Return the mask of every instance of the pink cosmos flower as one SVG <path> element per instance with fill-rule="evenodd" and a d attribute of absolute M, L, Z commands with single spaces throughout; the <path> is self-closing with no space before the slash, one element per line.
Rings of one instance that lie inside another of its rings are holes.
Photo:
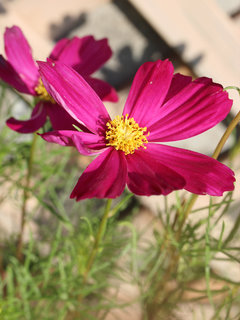
<path fill-rule="evenodd" d="M 21 133 L 30 133 L 36 131 L 45 124 L 48 115 L 54 129 L 72 129 L 73 120 L 49 95 L 44 87 L 40 77 L 38 68 L 33 59 L 30 47 L 20 28 L 16 26 L 6 29 L 4 37 L 7 61 L 0 54 L 0 79 L 7 83 L 20 92 L 28 94 L 37 97 L 39 101 L 34 108 L 30 119 L 26 121 L 21 121 L 13 118 L 7 119 L 7 124 L 11 129 Z M 52 60 L 61 62 L 71 67 L 81 74 L 84 78 L 96 92 L 102 100 L 106 100 L 114 102 L 118 100 L 116 92 L 109 84 L 102 80 L 91 77 L 90 75 L 101 67 L 111 56 L 112 52 L 107 42 L 107 39 L 95 40 L 93 36 L 87 36 L 82 38 L 75 37 L 72 39 L 65 38 L 59 41 L 55 46 L 49 57 Z"/>
<path fill-rule="evenodd" d="M 230 110 L 232 103 L 227 94 L 219 84 L 213 83 L 211 79 L 201 78 L 192 81 L 191 77 L 175 74 L 172 63 L 167 60 L 154 62 L 147 62 L 140 67 L 135 77 L 122 114 L 112 121 L 101 100 L 81 76 L 66 66 L 59 63 L 39 63 L 40 71 L 45 87 L 54 98 L 79 124 L 87 127 L 90 133 L 70 130 L 63 130 L 46 133 L 41 136 L 47 141 L 66 146 L 75 146 L 82 155 L 98 155 L 85 170 L 79 179 L 70 197 L 79 200 L 87 198 L 116 198 L 123 192 L 126 183 L 130 191 L 138 195 L 166 195 L 174 190 L 185 189 L 193 193 L 220 196 L 224 191 L 233 190 L 234 174 L 231 169 L 212 158 L 192 151 L 161 144 L 163 142 L 179 140 L 191 137 L 201 133 L 214 126 L 226 117 Z"/>

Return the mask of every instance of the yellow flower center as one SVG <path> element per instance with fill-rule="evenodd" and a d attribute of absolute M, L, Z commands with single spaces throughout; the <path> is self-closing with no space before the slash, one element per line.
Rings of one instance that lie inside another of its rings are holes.
<path fill-rule="evenodd" d="M 108 141 L 107 146 L 112 146 L 119 150 L 123 151 L 126 155 L 134 153 L 137 148 L 143 147 L 145 150 L 147 146 L 143 145 L 148 143 L 146 136 L 149 136 L 149 131 L 147 134 L 147 128 L 145 127 L 143 128 L 138 125 L 133 118 L 128 118 L 128 114 L 125 116 L 117 116 L 114 120 L 107 122 L 106 140 Z"/>
<path fill-rule="evenodd" d="M 35 87 L 35 91 L 40 99 L 46 101 L 48 101 L 52 103 L 56 103 L 55 101 L 49 94 L 44 86 L 42 81 L 40 77 L 38 85 Z"/>

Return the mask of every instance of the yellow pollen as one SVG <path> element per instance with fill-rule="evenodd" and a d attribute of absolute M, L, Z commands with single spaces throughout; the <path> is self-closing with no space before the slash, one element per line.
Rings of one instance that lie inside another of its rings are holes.
<path fill-rule="evenodd" d="M 49 94 L 44 86 L 42 81 L 40 77 L 38 85 L 35 87 L 35 91 L 40 99 L 46 101 L 48 101 L 52 103 L 56 103 L 55 101 Z"/>
<path fill-rule="evenodd" d="M 134 118 L 128 118 L 128 114 L 125 116 L 117 116 L 114 120 L 107 122 L 106 140 L 108 141 L 107 146 L 112 146 L 119 150 L 123 151 L 126 155 L 134 153 L 137 148 L 143 147 L 145 150 L 147 146 L 143 145 L 148 143 L 147 137 L 149 134 L 146 127 L 142 128 L 135 122 Z"/>

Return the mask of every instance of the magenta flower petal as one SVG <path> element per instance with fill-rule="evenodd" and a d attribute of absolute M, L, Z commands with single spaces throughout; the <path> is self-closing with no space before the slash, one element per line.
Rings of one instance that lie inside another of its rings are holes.
<path fill-rule="evenodd" d="M 75 130 L 73 125 L 77 126 L 80 129 L 85 132 L 89 132 L 86 127 L 83 126 L 70 116 L 64 109 L 64 108 L 57 104 L 56 103 L 54 104 L 50 102 L 45 102 L 44 106 L 45 106 L 48 115 L 50 119 L 50 121 L 54 130 Z"/>
<path fill-rule="evenodd" d="M 39 62 L 40 72 L 45 88 L 55 100 L 59 104 L 79 123 L 88 128 L 91 132 L 97 133 L 105 127 L 106 122 L 110 120 L 110 118 L 105 107 L 100 99 L 94 91 L 78 73 L 65 65 L 58 62 L 50 63 Z"/>
<path fill-rule="evenodd" d="M 129 114 L 129 117 L 133 117 L 135 121 L 137 121 L 139 125 L 143 127 L 148 126 L 154 121 L 159 118 L 160 108 L 167 94 L 172 81 L 173 73 L 174 69 L 172 63 L 167 60 L 163 61 L 159 60 L 156 62 L 148 62 L 142 65 L 138 70 L 135 76 L 124 108 L 123 115 Z"/>
<path fill-rule="evenodd" d="M 167 162 L 160 161 L 162 155 L 152 152 L 148 145 L 147 149 L 143 150 L 135 151 L 135 153 L 127 155 L 126 160 L 127 160 L 128 174 L 127 184 L 130 190 L 134 193 L 138 195 L 143 195 L 147 196 L 154 195 L 166 195 L 175 190 L 184 188 L 185 184 L 185 179 L 178 173 L 173 169 L 169 168 Z"/>
<path fill-rule="evenodd" d="M 186 182 L 184 189 L 197 194 L 208 194 L 214 196 L 221 196 L 226 191 L 230 191 L 234 189 L 234 172 L 229 168 L 223 164 L 212 158 L 192 151 L 165 145 L 155 144 L 148 144 L 148 152 L 159 158 L 160 163 L 165 164 L 170 168 L 177 172 L 182 176 L 183 176 Z"/>
<path fill-rule="evenodd" d="M 52 60 L 56 60 L 56 61 L 60 59 L 61 54 L 67 46 L 71 40 L 67 38 L 63 38 L 59 40 L 55 45 L 52 51 L 49 56 L 50 59 Z M 70 62 L 71 64 L 71 60 L 70 58 Z M 63 57 L 64 59 L 64 56 Z"/>
<path fill-rule="evenodd" d="M 106 101 L 117 102 L 118 100 L 118 96 L 116 90 L 106 82 L 102 80 L 90 77 L 85 77 L 85 79 L 88 83 L 98 95 L 102 101 Z"/>
<path fill-rule="evenodd" d="M 229 99 L 227 92 L 223 91 L 222 87 L 218 84 L 213 83 L 209 78 L 199 78 L 186 86 L 170 99 L 163 105 L 159 114 L 159 120 L 155 121 L 155 123 L 148 127 L 150 134 L 149 141 L 174 141 L 189 138 L 210 129 L 224 119 L 230 111 L 232 104 L 232 100 Z M 181 81 L 181 77 L 177 80 Z"/>
<path fill-rule="evenodd" d="M 21 79 L 19 75 L 13 68 L 9 62 L 4 59 L 2 55 L 0 55 L 0 79 L 7 83 L 11 86 L 13 87 L 20 92 L 28 94 L 35 94 L 35 91 L 33 91 L 32 86 L 28 87 L 26 83 Z"/>
<path fill-rule="evenodd" d="M 76 198 L 77 201 L 88 198 L 115 198 L 119 196 L 123 191 L 126 183 L 127 173 L 127 168 L 125 156 L 123 152 L 118 152 L 112 148 L 109 148 L 102 153 L 88 166 L 79 179 L 74 189 L 71 194 L 70 198 Z"/>
<path fill-rule="evenodd" d="M 60 61 L 66 65 L 70 66 L 82 75 L 85 76 L 89 75 L 96 71 L 111 57 L 112 53 L 108 43 L 107 39 L 95 40 L 93 36 L 85 36 L 87 37 L 79 38 L 75 37 L 72 39 L 63 39 L 58 42 L 50 55 L 50 59 L 57 61 Z"/>
<path fill-rule="evenodd" d="M 163 105 L 169 100 L 177 94 L 185 87 L 192 82 L 192 77 L 183 75 L 178 73 L 176 74 L 174 74 L 172 80 L 167 94 L 163 103 Z"/>
<path fill-rule="evenodd" d="M 20 28 L 16 26 L 10 27 L 12 28 L 7 28 L 4 34 L 5 48 L 6 55 L 9 62 L 22 79 L 25 84 L 33 90 L 37 84 L 39 78 L 38 69 L 32 57 L 31 49 L 29 45 Z"/>
<path fill-rule="evenodd" d="M 50 56 L 50 60 L 59 61 L 71 67 L 81 74 L 99 96 L 101 100 L 114 102 L 118 101 L 117 93 L 108 83 L 101 80 L 89 77 L 90 74 L 97 70 L 111 57 L 112 53 L 110 47 L 108 46 L 107 39 L 96 40 L 91 36 L 85 36 L 87 37 L 79 38 L 75 37 L 72 39 L 67 39 L 65 38 L 59 41 L 54 48 Z"/>
<path fill-rule="evenodd" d="M 34 107 L 31 117 L 29 120 L 18 120 L 14 118 L 9 118 L 6 122 L 7 126 L 11 129 L 20 133 L 32 133 L 36 131 L 43 126 L 46 121 L 47 114 L 45 109 L 44 107 L 44 103 L 40 102 Z"/>
<path fill-rule="evenodd" d="M 86 155 L 96 155 L 102 152 L 105 147 L 106 149 L 106 145 L 104 139 L 94 134 L 82 132 L 66 130 L 57 130 L 59 131 L 48 132 L 40 135 L 43 139 L 49 142 L 59 144 L 63 146 L 75 146 L 81 154 Z"/>

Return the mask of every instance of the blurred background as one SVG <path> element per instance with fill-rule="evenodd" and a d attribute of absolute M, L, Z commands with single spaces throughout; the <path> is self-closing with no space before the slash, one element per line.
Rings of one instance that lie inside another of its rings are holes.
<path fill-rule="evenodd" d="M 83 36 L 91 33 L 97 38 L 107 37 L 114 54 L 111 60 L 101 72 L 102 76 L 119 89 L 126 85 L 132 78 L 139 66 L 145 61 L 169 58 L 174 60 L 176 66 L 182 68 L 187 65 L 185 72 L 211 77 L 225 86 L 239 82 L 240 68 L 240 45 L 239 41 L 240 31 L 240 0 L 171 0 L 167 1 L 161 0 L 151 0 L 147 1 L 141 0 L 92 0 L 88 1 L 76 0 L 61 1 L 57 0 L 43 0 L 39 1 L 29 0 L 0 0 L 0 31 L 1 39 L 6 26 L 11 26 L 15 24 L 21 27 L 33 49 L 35 59 L 45 59 L 51 50 L 54 43 L 62 37 Z M 0 48 L 3 53 L 3 41 L 0 41 Z"/>
<path fill-rule="evenodd" d="M 51 51 L 54 43 L 63 37 L 84 36 L 90 34 L 94 35 L 97 39 L 107 37 L 113 52 L 113 56 L 103 68 L 99 71 L 97 76 L 106 80 L 118 90 L 120 97 L 117 107 L 109 111 L 115 114 L 121 111 L 133 77 L 136 71 L 143 62 L 169 58 L 174 63 L 176 72 L 194 76 L 207 76 L 220 83 L 224 86 L 238 85 L 240 80 L 240 0 L 150 0 L 146 1 L 142 0 L 89 0 L 70 0 L 66 1 L 52 0 L 35 1 L 31 0 L 0 0 L 0 34 L 1 40 L 6 26 L 17 25 L 21 27 L 33 50 L 33 54 L 36 59 L 45 60 Z M 197 151 L 211 154 L 212 148 L 205 143 L 206 139 L 211 139 L 214 145 L 223 130 L 220 125 L 201 136 L 177 144 L 184 147 L 191 148 Z M 231 97 L 235 100 L 232 112 L 236 112 L 239 103 L 237 93 L 233 92 Z M 0 52 L 4 52 L 4 43 L 0 40 Z M 230 147 L 230 141 L 227 147 Z"/>

